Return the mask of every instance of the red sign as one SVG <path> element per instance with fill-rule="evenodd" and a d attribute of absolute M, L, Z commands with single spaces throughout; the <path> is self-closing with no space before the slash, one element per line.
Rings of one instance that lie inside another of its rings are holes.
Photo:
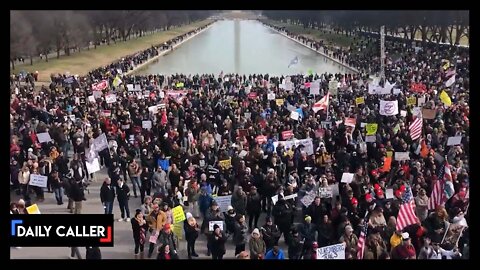
<path fill-rule="evenodd" d="M 248 98 L 252 99 L 256 99 L 257 97 L 257 93 L 255 92 L 251 92 L 248 94 Z"/>
<path fill-rule="evenodd" d="M 427 91 L 427 89 L 425 85 L 421 83 L 412 83 L 411 87 L 411 91 L 419 93 L 423 93 Z"/>
<path fill-rule="evenodd" d="M 294 137 L 294 134 L 292 130 L 287 130 L 289 131 L 283 131 L 282 133 L 282 137 L 285 141 L 286 140 L 290 139 Z"/>
<path fill-rule="evenodd" d="M 105 110 L 104 109 L 103 114 L 105 117 L 110 117 L 111 115 L 111 111 L 109 110 Z"/>
<path fill-rule="evenodd" d="M 311 87 L 311 82 L 307 82 L 304 84 L 305 88 L 307 88 Z"/>
<path fill-rule="evenodd" d="M 108 81 L 106 80 L 102 80 L 102 81 L 98 83 L 92 84 L 92 90 L 96 91 L 100 91 L 106 89 L 108 86 Z"/>
<path fill-rule="evenodd" d="M 318 138 L 323 138 L 325 133 L 325 130 L 321 128 L 320 128 L 316 130 L 315 133 L 315 137 Z"/>
<path fill-rule="evenodd" d="M 262 135 L 260 135 L 256 137 L 256 142 L 260 144 L 266 143 L 267 141 L 267 137 Z"/>
<path fill-rule="evenodd" d="M 356 119 L 354 118 L 345 118 L 345 121 L 344 122 L 345 126 L 355 127 L 356 125 Z"/>

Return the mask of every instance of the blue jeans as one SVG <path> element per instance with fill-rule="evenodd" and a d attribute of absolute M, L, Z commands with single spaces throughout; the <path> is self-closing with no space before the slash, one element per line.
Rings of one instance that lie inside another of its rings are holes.
<path fill-rule="evenodd" d="M 60 188 L 56 188 L 54 189 L 55 197 L 56 199 L 58 204 L 63 204 L 63 187 L 58 187 Z"/>
<path fill-rule="evenodd" d="M 119 205 L 121 212 L 121 217 L 122 219 L 125 218 L 125 213 L 127 218 L 130 218 L 130 214 L 129 210 L 128 199 L 126 202 L 120 201 L 119 200 Z"/>
<path fill-rule="evenodd" d="M 132 182 L 132 186 L 135 198 L 137 195 L 137 186 L 140 193 L 141 191 L 141 186 L 139 177 L 133 176 L 135 177 L 130 177 L 130 178 Z"/>
<path fill-rule="evenodd" d="M 112 214 L 113 212 L 113 202 L 104 202 L 105 215 L 106 214 Z"/>

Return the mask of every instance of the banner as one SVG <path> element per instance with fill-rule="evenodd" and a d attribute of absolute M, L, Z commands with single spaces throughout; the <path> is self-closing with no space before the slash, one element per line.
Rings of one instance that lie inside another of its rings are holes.
<path fill-rule="evenodd" d="M 417 97 L 407 97 L 407 106 L 415 106 L 417 101 L 416 98 Z"/>
<path fill-rule="evenodd" d="M 398 102 L 397 100 L 393 101 L 388 101 L 380 100 L 380 113 L 381 115 L 390 116 L 397 115 L 399 112 L 398 106 Z"/>
<path fill-rule="evenodd" d="M 37 204 L 34 204 L 28 207 L 26 207 L 27 213 L 30 214 L 41 214 L 41 213 Z"/>
<path fill-rule="evenodd" d="M 356 104 L 357 106 L 361 104 L 364 104 L 365 102 L 365 98 L 363 97 L 359 97 L 355 99 Z"/>
<path fill-rule="evenodd" d="M 174 224 L 184 221 L 186 218 L 183 208 L 180 204 L 179 206 L 177 206 L 172 209 L 173 221 Z"/>
<path fill-rule="evenodd" d="M 367 136 L 374 135 L 377 133 L 378 128 L 378 124 L 376 123 L 367 123 L 366 126 L 366 134 Z"/>
<path fill-rule="evenodd" d="M 109 104 L 117 102 L 116 95 L 114 94 L 108 94 L 110 95 L 106 95 L 105 99 L 107 104 Z"/>
<path fill-rule="evenodd" d="M 47 182 L 48 178 L 49 177 L 36 174 L 30 174 L 30 180 L 28 184 L 31 186 L 35 186 L 45 188 L 47 187 Z"/>
<path fill-rule="evenodd" d="M 106 89 L 108 86 L 109 85 L 107 80 L 103 80 L 98 83 L 96 83 L 92 84 L 92 90 L 95 91 L 100 91 Z"/>
<path fill-rule="evenodd" d="M 320 260 L 329 259 L 329 260 L 333 259 L 338 260 L 344 260 L 345 258 L 345 245 L 342 243 L 338 244 L 337 244 L 319 248 L 317 250 L 317 259 Z"/>
<path fill-rule="evenodd" d="M 232 205 L 231 204 L 231 199 L 232 195 L 228 195 L 226 196 L 219 196 L 215 198 L 215 200 L 219 206 L 220 212 L 227 212 L 228 210 L 228 206 Z"/>
<path fill-rule="evenodd" d="M 280 134 L 282 134 L 282 139 L 284 140 L 288 140 L 294 137 L 294 135 L 293 130 L 287 130 L 289 131 L 284 131 Z"/>
<path fill-rule="evenodd" d="M 86 168 L 88 173 L 91 174 L 101 170 L 99 161 L 97 157 L 96 157 L 90 162 L 87 160 L 85 164 L 86 164 Z"/>
<path fill-rule="evenodd" d="M 219 161 L 219 166 L 223 169 L 230 169 L 228 168 L 232 167 L 231 162 L 231 158 L 230 158 L 226 160 L 223 160 Z"/>
<path fill-rule="evenodd" d="M 52 140 L 48 132 L 43 132 L 45 133 L 38 133 L 37 136 L 39 143 L 50 142 Z"/>

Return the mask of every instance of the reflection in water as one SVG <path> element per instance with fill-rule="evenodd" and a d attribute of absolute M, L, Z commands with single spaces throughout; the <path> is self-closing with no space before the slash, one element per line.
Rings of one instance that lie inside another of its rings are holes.
<path fill-rule="evenodd" d="M 171 74 L 175 73 L 194 74 L 218 74 L 222 71 L 226 73 L 253 74 L 264 74 L 268 73 L 273 75 L 304 74 L 310 69 L 318 73 L 330 72 L 328 73 L 349 72 L 346 68 L 297 43 L 286 38 L 256 21 L 247 21 L 231 20 L 217 22 L 212 27 L 178 47 L 175 51 L 159 58 L 159 60 L 138 71 L 141 74 Z M 288 68 L 288 64 L 297 55 L 300 63 Z"/>

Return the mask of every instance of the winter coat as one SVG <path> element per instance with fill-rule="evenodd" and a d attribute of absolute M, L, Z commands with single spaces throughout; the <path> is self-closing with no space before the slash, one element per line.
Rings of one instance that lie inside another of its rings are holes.
<path fill-rule="evenodd" d="M 168 245 L 170 246 L 170 250 L 175 251 L 179 248 L 178 241 L 178 237 L 172 232 L 174 231 L 170 231 L 170 233 L 165 232 L 165 230 L 162 230 L 159 235 L 158 240 L 159 245 L 163 245 L 164 246 Z"/>
<path fill-rule="evenodd" d="M 129 194 L 130 190 L 127 184 L 124 183 L 121 188 L 118 185 L 116 190 L 117 198 L 118 202 L 127 203 L 128 203 Z"/>
<path fill-rule="evenodd" d="M 199 231 L 195 230 L 200 228 L 199 227 L 199 226 L 196 222 L 194 226 L 192 226 L 188 223 L 188 219 L 184 221 L 184 225 L 185 237 L 187 242 L 196 240 L 197 239 L 199 235 Z"/>
<path fill-rule="evenodd" d="M 216 235 L 214 234 L 209 235 L 210 250 L 212 254 L 217 255 L 224 255 L 226 252 L 225 243 L 227 239 L 226 235 L 222 232 L 221 233 L 222 237 L 218 237 L 218 239 L 216 239 Z"/>
<path fill-rule="evenodd" d="M 273 207 L 272 214 L 274 217 L 275 224 L 279 225 L 280 230 L 288 230 L 290 227 L 292 222 L 291 217 L 293 213 L 293 209 L 283 200 L 279 200 L 275 206 Z"/>
<path fill-rule="evenodd" d="M 233 208 L 234 208 L 236 212 L 243 215 L 245 212 L 247 204 L 247 197 L 245 194 L 241 195 L 238 194 L 238 192 L 235 192 L 232 196 L 231 200 L 231 204 Z"/>
<path fill-rule="evenodd" d="M 108 185 L 104 182 L 100 190 L 100 195 L 101 201 L 102 203 L 109 202 L 113 202 L 115 198 L 115 190 L 113 186 L 109 185 Z"/>
<path fill-rule="evenodd" d="M 252 237 L 251 237 L 249 241 L 250 258 L 253 259 L 258 259 L 259 254 L 262 258 L 265 254 L 266 250 L 266 245 L 263 239 L 260 237 L 256 239 Z"/>
<path fill-rule="evenodd" d="M 270 225 L 265 224 L 260 230 L 262 234 L 263 238 L 268 249 L 272 248 L 278 241 L 280 237 L 281 233 L 279 230 L 277 225 L 273 224 L 269 226 Z"/>
<path fill-rule="evenodd" d="M 237 245 L 246 244 L 247 240 L 248 227 L 247 226 L 245 222 L 242 224 L 236 221 L 235 228 L 233 239 L 234 244 Z"/>
<path fill-rule="evenodd" d="M 317 206 L 314 201 L 307 209 L 307 215 L 309 215 L 312 219 L 312 223 L 317 225 L 321 223 L 325 214 L 327 214 L 327 210 L 321 202 L 319 206 Z"/>
<path fill-rule="evenodd" d="M 141 230 L 143 227 L 144 231 L 144 239 L 148 228 L 148 224 L 146 223 L 142 225 L 140 225 L 136 218 L 132 218 L 131 221 L 133 237 L 135 241 L 139 241 L 141 238 Z M 147 240 L 144 241 L 147 242 Z"/>
<path fill-rule="evenodd" d="M 249 215 L 256 214 L 260 214 L 261 210 L 261 198 L 259 194 L 257 193 L 253 194 L 251 192 L 247 197 L 247 211 Z"/>

